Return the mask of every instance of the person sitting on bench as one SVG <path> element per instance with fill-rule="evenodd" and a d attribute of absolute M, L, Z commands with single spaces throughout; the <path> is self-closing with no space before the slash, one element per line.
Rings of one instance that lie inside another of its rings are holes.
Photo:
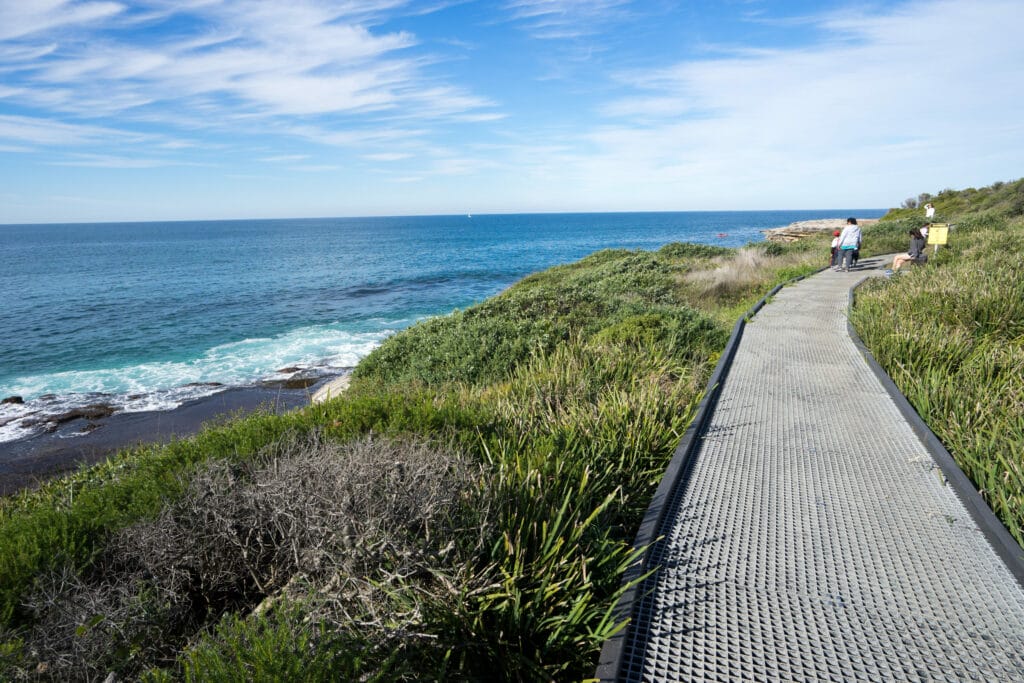
<path fill-rule="evenodd" d="M 925 240 L 919 227 L 909 230 L 910 240 L 910 245 L 907 254 L 899 254 L 894 257 L 892 267 L 893 272 L 899 269 L 906 262 L 921 263 L 927 261 L 927 255 L 925 252 Z"/>

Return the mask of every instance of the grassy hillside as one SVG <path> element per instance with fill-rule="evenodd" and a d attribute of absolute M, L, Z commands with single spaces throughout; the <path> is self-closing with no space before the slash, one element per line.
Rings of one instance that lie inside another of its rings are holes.
<path fill-rule="evenodd" d="M 936 208 L 934 222 L 952 222 L 970 216 L 985 214 L 996 216 L 1012 217 L 1024 214 L 1024 178 L 1010 182 L 997 182 L 981 189 L 971 188 L 961 190 L 945 189 L 937 194 L 923 193 L 916 199 L 917 207 L 893 209 L 885 216 L 885 220 L 892 221 L 907 219 L 919 220 L 924 218 L 923 204 L 930 203 Z"/>

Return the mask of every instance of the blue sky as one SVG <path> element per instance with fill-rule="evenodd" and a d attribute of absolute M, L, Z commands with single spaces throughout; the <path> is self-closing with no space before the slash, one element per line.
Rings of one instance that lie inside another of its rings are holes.
<path fill-rule="evenodd" d="M 934 0 L 906 2 L 712 0 L 463 0 L 0 0 L 0 223 L 511 212 L 857 208 L 897 206 L 907 196 L 1021 178 L 1024 155 L 1023 4 L 1020 0 Z"/>

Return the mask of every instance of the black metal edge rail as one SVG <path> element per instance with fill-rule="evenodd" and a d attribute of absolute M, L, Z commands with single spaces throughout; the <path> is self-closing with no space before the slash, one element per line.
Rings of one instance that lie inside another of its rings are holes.
<path fill-rule="evenodd" d="M 642 589 L 642 583 L 637 580 L 649 570 L 649 557 L 668 507 L 668 503 L 677 487 L 685 483 L 685 474 L 705 431 L 732 363 L 747 321 L 752 317 L 782 288 L 807 277 L 802 275 L 775 286 L 736 321 L 729 339 L 708 382 L 704 395 L 690 424 L 684 433 L 669 463 L 645 514 L 633 543 L 635 549 L 645 548 L 643 555 L 626 570 L 623 577 L 623 585 L 632 584 L 622 595 L 613 609 L 612 619 L 617 623 L 629 620 L 626 625 L 606 641 L 601 651 L 595 678 L 602 682 L 617 681 L 622 668 L 626 641 L 633 621 L 632 617 Z"/>
<path fill-rule="evenodd" d="M 892 379 L 876 360 L 855 329 L 848 315 L 847 320 L 847 332 L 874 373 L 937 465 L 947 481 L 991 546 L 1024 590 L 1024 549 L 1018 543 L 984 500 L 980 493 L 939 439 L 920 416 Z M 853 311 L 856 290 L 870 278 L 864 278 L 857 283 L 849 290 L 848 311 Z"/>

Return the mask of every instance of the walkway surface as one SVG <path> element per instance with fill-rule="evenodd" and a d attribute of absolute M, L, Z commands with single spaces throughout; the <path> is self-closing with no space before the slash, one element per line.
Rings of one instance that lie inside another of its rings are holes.
<path fill-rule="evenodd" d="M 848 290 L 881 260 L 852 273 L 824 272 L 783 289 L 749 322 L 688 475 L 674 493 L 651 560 L 664 568 L 644 585 L 625 639 L 619 681 L 1024 681 L 1024 590 L 968 513 L 847 333 Z"/>

